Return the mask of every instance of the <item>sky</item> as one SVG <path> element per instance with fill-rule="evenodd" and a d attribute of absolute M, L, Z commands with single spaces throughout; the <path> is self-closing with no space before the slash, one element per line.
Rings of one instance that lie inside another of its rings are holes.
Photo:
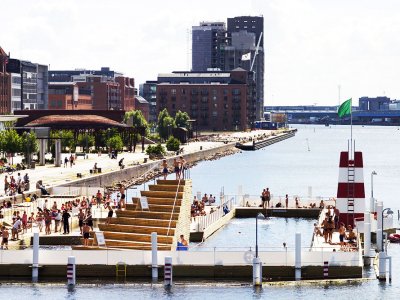
<path fill-rule="evenodd" d="M 335 105 L 351 97 L 355 100 L 362 96 L 386 96 L 392 99 L 400 99 L 400 83 L 398 74 L 400 70 L 400 0 L 204 0 L 198 1 L 186 0 L 152 0 L 142 1 L 120 0 L 0 0 L 0 46 L 13 57 L 50 65 L 50 70 L 79 68 L 90 69 L 99 69 L 107 66 L 135 79 L 135 87 L 147 80 L 157 80 L 157 74 L 191 69 L 191 27 L 202 21 L 226 21 L 228 17 L 248 15 L 264 17 L 265 83 L 265 105 Z"/>

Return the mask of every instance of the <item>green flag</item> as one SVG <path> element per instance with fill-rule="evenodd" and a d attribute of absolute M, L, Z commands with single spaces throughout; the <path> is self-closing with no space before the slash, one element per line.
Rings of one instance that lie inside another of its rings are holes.
<path fill-rule="evenodd" d="M 341 104 L 338 110 L 338 116 L 341 117 L 345 116 L 346 115 L 351 114 L 352 110 L 352 97 Z"/>

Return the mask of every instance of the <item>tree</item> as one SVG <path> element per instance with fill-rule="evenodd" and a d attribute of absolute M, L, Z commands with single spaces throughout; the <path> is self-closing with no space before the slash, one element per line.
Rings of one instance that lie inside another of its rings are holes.
<path fill-rule="evenodd" d="M 172 136 L 170 136 L 167 141 L 166 143 L 166 147 L 168 151 L 178 151 L 180 147 L 180 141 Z"/>
<path fill-rule="evenodd" d="M 133 111 L 126 112 L 124 118 L 125 123 L 130 124 L 131 124 L 134 129 L 134 133 L 133 140 L 134 152 L 135 150 L 137 141 L 139 140 L 138 135 L 139 134 L 143 136 L 147 136 L 149 133 L 149 125 L 144 116 L 141 110 L 131 110 Z"/>
<path fill-rule="evenodd" d="M 31 159 L 31 154 L 37 152 L 39 147 L 38 148 L 38 143 L 36 138 L 36 134 L 33 132 L 24 132 L 21 138 L 21 152 L 25 152 L 25 160 L 28 165 L 30 165 Z"/>
<path fill-rule="evenodd" d="M 190 119 L 189 115 L 185 112 L 181 112 L 180 110 L 176 113 L 175 118 L 175 123 L 177 127 L 181 127 L 188 128 L 189 123 L 188 120 Z"/>
<path fill-rule="evenodd" d="M 116 135 L 109 138 L 106 143 L 108 148 L 115 150 L 122 150 L 123 146 L 123 142 L 120 136 L 118 135 Z"/>
<path fill-rule="evenodd" d="M 69 151 L 74 151 L 76 146 L 76 141 L 74 137 L 74 132 L 71 130 L 60 130 L 58 131 L 51 131 L 51 133 L 50 135 L 52 139 L 60 138 L 61 140 L 62 153 L 63 152 L 67 152 L 67 147 Z M 55 141 L 51 142 L 54 143 L 54 142 Z"/>
<path fill-rule="evenodd" d="M 3 142 L 4 147 L 3 150 L 13 156 L 14 153 L 22 151 L 21 150 L 21 138 L 18 134 L 14 129 L 8 129 L 3 131 L 4 144 Z"/>
<path fill-rule="evenodd" d="M 85 152 L 89 152 L 89 148 L 95 145 L 95 140 L 94 136 L 87 134 L 89 133 L 83 133 L 85 134 L 80 134 L 78 135 L 77 144 L 78 145 L 84 148 Z"/>
<path fill-rule="evenodd" d="M 176 128 L 174 119 L 170 116 L 166 108 L 159 113 L 157 125 L 158 127 L 158 131 L 161 139 L 166 140 L 172 133 L 173 128 Z"/>

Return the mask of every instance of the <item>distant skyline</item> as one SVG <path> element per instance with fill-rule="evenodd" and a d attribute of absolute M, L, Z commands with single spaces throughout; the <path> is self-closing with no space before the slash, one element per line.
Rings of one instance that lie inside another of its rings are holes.
<path fill-rule="evenodd" d="M 27 1 L 1 0 L 0 5 L 2 12 L 0 19 L 0 46 L 13 57 L 50 65 L 50 70 L 79 68 L 90 69 L 110 68 L 135 78 L 136 87 L 147 80 L 156 80 L 158 74 L 191 69 L 191 27 L 202 21 L 226 21 L 228 17 L 248 15 L 264 17 L 265 75 L 265 105 L 335 105 L 339 103 L 337 86 L 341 85 L 341 103 L 352 96 L 354 104 L 358 106 L 358 98 L 364 96 L 387 96 L 393 99 L 400 99 L 400 83 L 397 75 L 400 69 L 400 20 L 398 16 L 400 1 L 394 0 L 377 1 L 373 0 L 253 0 L 249 1 L 227 0 L 216 1 L 150 0 L 146 1 L 62 0 L 57 1 L 45 0 Z"/>

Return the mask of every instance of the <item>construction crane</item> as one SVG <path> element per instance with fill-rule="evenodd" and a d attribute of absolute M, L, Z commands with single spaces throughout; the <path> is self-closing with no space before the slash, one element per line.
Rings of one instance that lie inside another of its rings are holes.
<path fill-rule="evenodd" d="M 251 64 L 250 71 L 254 70 L 253 69 L 253 68 L 255 61 L 256 57 L 258 54 L 258 52 L 260 44 L 263 34 L 263 32 L 261 32 L 256 48 L 254 56 Z"/>

